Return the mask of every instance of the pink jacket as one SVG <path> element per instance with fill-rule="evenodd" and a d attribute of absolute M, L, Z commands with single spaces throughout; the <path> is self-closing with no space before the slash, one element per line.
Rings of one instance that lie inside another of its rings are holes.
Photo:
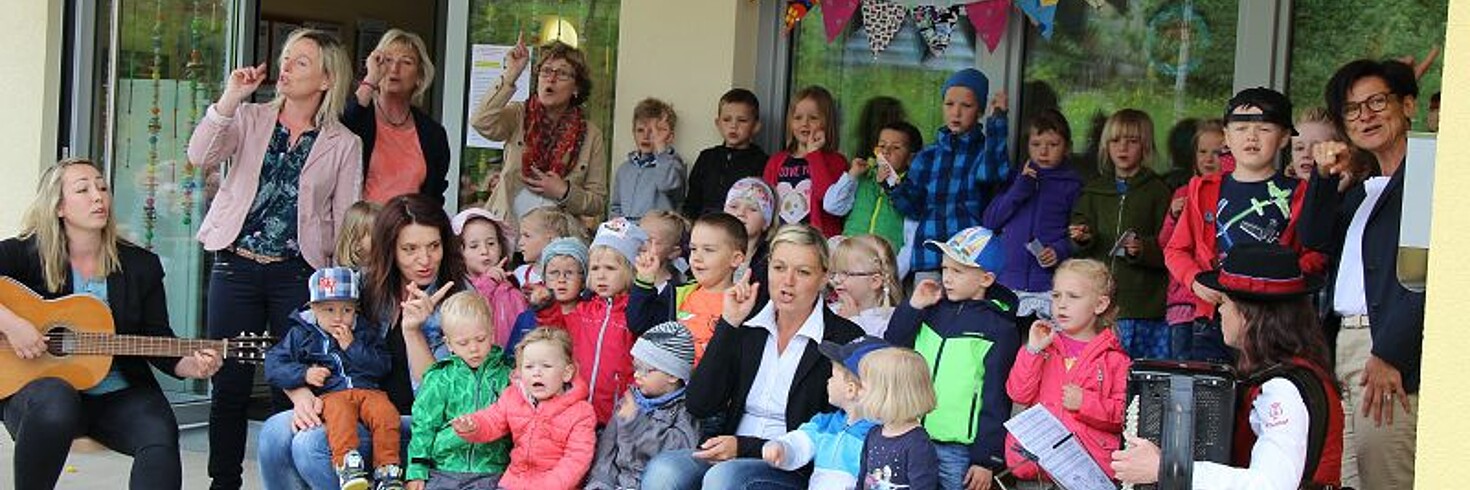
<path fill-rule="evenodd" d="M 1128 375 L 1131 360 L 1123 350 L 1112 330 L 1107 328 L 1089 343 L 1070 370 L 1066 369 L 1060 348 L 1054 343 L 1037 354 L 1030 353 L 1025 346 L 1020 349 L 1006 384 L 1007 392 L 1014 402 L 1023 405 L 1042 404 L 1074 434 L 1101 468 L 1112 478 L 1111 452 L 1119 449 L 1123 423 Z M 1013 447 L 1018 444 L 1014 437 L 1007 435 L 1006 463 L 1021 480 L 1036 480 L 1040 468 L 1022 457 Z M 1084 389 L 1080 409 L 1074 412 L 1063 408 L 1063 385 L 1075 384 Z"/>
<path fill-rule="evenodd" d="M 190 138 L 187 154 L 190 161 L 203 167 L 204 172 L 213 171 L 228 158 L 232 162 L 196 236 L 207 251 L 223 250 L 236 241 L 258 190 L 263 161 L 280 111 L 274 104 L 243 103 L 232 117 L 221 116 L 212 104 Z M 337 229 L 349 207 L 360 198 L 363 178 L 360 139 L 334 119 L 323 125 L 301 171 L 298 200 L 298 241 L 302 257 L 315 269 L 332 265 Z"/>
<path fill-rule="evenodd" d="M 616 407 L 619 397 L 633 381 L 633 371 L 631 349 L 637 337 L 628 329 L 626 311 L 629 295 L 622 292 L 611 299 L 595 296 L 580 301 L 572 313 L 561 315 L 558 307 L 543 308 L 537 315 L 540 326 L 555 326 L 565 328 L 571 337 L 574 355 L 581 377 L 590 383 L 589 399 L 596 411 L 598 426 L 606 425 Z"/>
<path fill-rule="evenodd" d="M 460 435 L 465 440 L 472 443 L 490 442 L 510 434 L 512 440 L 511 461 L 499 483 L 500 488 L 515 490 L 527 489 L 546 490 L 579 488 L 581 481 L 591 466 L 596 444 L 594 411 L 586 399 L 586 387 L 580 378 L 575 378 L 569 391 L 533 406 L 529 403 L 519 382 L 514 382 L 504 390 L 499 399 L 492 405 L 469 415 L 477 425 L 476 432 Z"/>
<path fill-rule="evenodd" d="M 485 298 L 491 307 L 494 330 L 494 344 L 511 351 L 514 347 L 506 344 L 514 327 L 517 317 L 529 307 L 524 294 L 509 281 L 498 281 L 487 275 L 467 278 L 469 282 L 480 295 Z"/>
<path fill-rule="evenodd" d="M 1200 300 L 1193 293 L 1192 288 L 1181 283 L 1171 274 L 1166 296 L 1166 322 L 1171 325 L 1186 323 L 1194 320 L 1196 303 Z M 1158 237 L 1158 243 L 1161 249 L 1167 248 L 1169 242 L 1177 226 L 1178 217 L 1172 216 L 1165 216 L 1165 220 Z M 1180 186 L 1173 195 L 1173 199 L 1179 199 L 1187 196 L 1188 186 Z"/>

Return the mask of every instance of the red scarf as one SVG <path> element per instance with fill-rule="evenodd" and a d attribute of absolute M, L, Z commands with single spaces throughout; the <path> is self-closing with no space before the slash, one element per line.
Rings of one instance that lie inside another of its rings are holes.
<path fill-rule="evenodd" d="M 529 179 L 532 175 L 531 169 L 535 168 L 544 173 L 553 173 L 564 178 L 568 172 L 567 160 L 569 155 L 574 155 L 579 152 L 583 137 L 586 131 L 586 123 L 581 107 L 572 107 L 558 120 L 552 120 L 537 96 L 532 95 L 527 104 L 527 118 L 529 125 L 526 131 L 526 149 L 522 157 L 522 176 Z"/>

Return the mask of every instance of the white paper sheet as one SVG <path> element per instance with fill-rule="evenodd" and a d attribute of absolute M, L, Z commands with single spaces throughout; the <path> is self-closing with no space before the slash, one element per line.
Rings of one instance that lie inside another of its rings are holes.
<path fill-rule="evenodd" d="M 1077 439 L 1054 415 L 1038 404 L 1020 413 L 1004 424 L 1007 429 L 1027 451 L 1037 456 L 1039 465 L 1054 478 L 1057 484 L 1068 490 L 1116 490 L 1116 486 L 1107 476 Z"/>
<path fill-rule="evenodd" d="M 505 45 L 475 44 L 471 46 L 471 64 L 469 90 L 466 100 L 469 104 L 467 121 L 473 117 L 473 112 L 478 106 L 484 94 L 494 87 L 504 70 L 504 61 L 507 55 L 515 46 Z M 500 141 L 492 141 L 482 137 L 471 125 L 465 124 L 465 146 L 470 147 L 501 149 L 505 144 Z M 517 79 L 515 92 L 510 101 L 526 101 L 530 94 L 530 80 L 532 68 L 529 64 Z"/>

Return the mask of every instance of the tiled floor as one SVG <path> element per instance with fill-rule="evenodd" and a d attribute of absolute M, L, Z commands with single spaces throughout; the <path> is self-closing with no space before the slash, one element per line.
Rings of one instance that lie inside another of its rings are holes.
<path fill-rule="evenodd" d="M 71 453 L 57 486 L 60 490 L 114 490 L 126 488 L 127 477 L 130 473 L 131 458 L 95 445 L 83 446 L 79 444 Z M 184 490 L 208 489 L 209 481 L 207 474 L 207 431 L 205 427 L 184 430 L 181 435 L 181 455 L 184 472 Z M 0 426 L 0 488 L 11 488 L 13 484 L 12 456 L 15 446 L 8 433 Z M 260 489 L 261 485 L 254 457 L 256 435 L 259 429 L 259 422 L 251 422 L 244 475 L 245 489 Z"/>

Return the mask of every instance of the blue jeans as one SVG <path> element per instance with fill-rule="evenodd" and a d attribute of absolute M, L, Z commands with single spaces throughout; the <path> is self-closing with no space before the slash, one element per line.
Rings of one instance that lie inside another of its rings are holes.
<path fill-rule="evenodd" d="M 693 489 L 720 490 L 803 489 L 808 485 L 807 478 L 799 473 L 780 470 L 759 459 L 739 458 L 712 465 L 692 456 L 693 450 L 675 450 L 661 453 L 653 458 L 645 468 L 641 480 L 643 490 L 688 490 Z"/>
<path fill-rule="evenodd" d="M 1170 359 L 1170 329 L 1165 321 L 1158 319 L 1117 319 L 1116 329 L 1120 342 L 1132 359 Z"/>
<path fill-rule="evenodd" d="M 277 339 L 289 329 L 288 315 L 294 310 L 305 304 L 309 298 L 307 281 L 314 269 L 303 259 L 298 257 L 271 264 L 261 264 L 227 251 L 218 251 L 215 255 L 210 274 L 207 296 L 207 313 L 208 337 L 212 339 L 232 338 L 244 332 L 261 332 L 266 330 Z M 211 490 L 238 490 L 241 486 L 247 427 L 246 413 L 254 383 L 255 370 L 253 365 L 226 361 L 212 379 L 212 393 L 208 432 L 210 447 L 208 458 L 208 473 L 212 481 Z M 276 410 L 289 409 L 289 404 L 281 392 L 273 390 L 273 405 Z"/>
<path fill-rule="evenodd" d="M 336 471 L 331 462 L 331 452 L 323 427 L 319 426 L 296 432 L 292 426 L 293 413 L 289 410 L 275 414 L 264 422 L 258 437 L 258 451 L 257 458 L 263 487 L 268 490 L 336 489 L 340 487 Z M 367 462 L 366 467 L 373 468 L 370 459 L 372 454 L 371 433 L 364 427 L 358 426 L 360 441 L 358 451 Z M 411 434 L 410 417 L 403 416 L 400 434 Z M 406 459 L 409 437 L 401 437 L 402 451 Z"/>
<path fill-rule="evenodd" d="M 1201 361 L 1228 364 L 1233 364 L 1235 355 L 1233 351 L 1225 344 L 1220 324 L 1216 320 L 1196 319 L 1192 325 L 1192 335 L 1189 359 L 1195 361 Z"/>
<path fill-rule="evenodd" d="M 970 445 L 950 443 L 935 443 L 939 463 L 938 468 L 939 483 L 942 490 L 961 490 L 965 489 L 964 480 L 965 476 L 971 464 L 970 451 Z"/>
<path fill-rule="evenodd" d="M 1192 348 L 1194 332 L 1194 321 L 1173 324 L 1169 324 L 1170 355 L 1169 359 L 1174 360 L 1189 360 L 1192 352 Z"/>

